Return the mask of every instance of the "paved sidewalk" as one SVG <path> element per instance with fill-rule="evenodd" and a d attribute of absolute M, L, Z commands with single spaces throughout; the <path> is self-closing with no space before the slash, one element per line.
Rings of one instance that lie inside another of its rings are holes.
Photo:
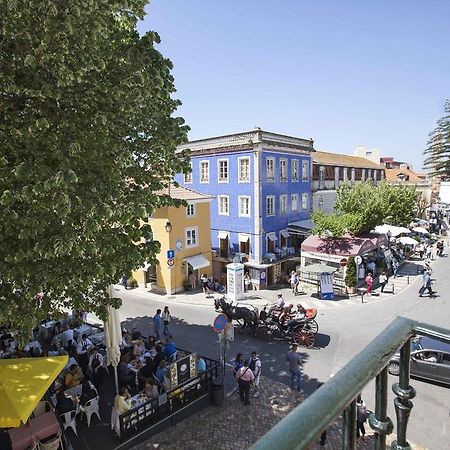
<path fill-rule="evenodd" d="M 292 391 L 284 384 L 274 381 L 262 376 L 261 381 L 261 392 L 258 399 L 251 399 L 252 403 L 248 408 L 242 405 L 237 394 L 226 400 L 223 407 L 217 407 L 211 406 L 177 424 L 142 443 L 135 446 L 132 450 L 146 450 L 150 449 L 167 450 L 228 450 L 247 449 L 304 400 L 303 394 Z M 310 448 L 316 450 L 322 449 L 335 450 L 341 448 L 341 441 L 342 435 L 340 418 L 327 427 L 327 440 L 324 448 L 317 444 Z M 358 439 L 357 450 L 374 449 L 374 443 L 373 432 L 366 423 L 366 440 Z M 413 450 L 424 450 L 423 448 L 412 444 Z"/>

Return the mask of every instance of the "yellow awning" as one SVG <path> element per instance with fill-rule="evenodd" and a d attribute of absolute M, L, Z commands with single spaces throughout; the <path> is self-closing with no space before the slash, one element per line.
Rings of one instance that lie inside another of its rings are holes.
<path fill-rule="evenodd" d="M 0 359 L 0 428 L 13 427 L 17 427 L 26 422 L 36 406 L 55 379 L 68 362 L 68 355 L 63 356 L 51 357 L 27 358 Z"/>

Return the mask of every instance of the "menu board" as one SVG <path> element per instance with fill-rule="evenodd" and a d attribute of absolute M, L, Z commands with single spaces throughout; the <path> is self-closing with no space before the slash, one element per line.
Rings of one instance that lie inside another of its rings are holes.
<path fill-rule="evenodd" d="M 174 362 L 170 364 L 169 368 L 170 378 L 170 389 L 172 389 L 193 377 L 197 376 L 196 361 L 196 354 L 191 354 Z"/>

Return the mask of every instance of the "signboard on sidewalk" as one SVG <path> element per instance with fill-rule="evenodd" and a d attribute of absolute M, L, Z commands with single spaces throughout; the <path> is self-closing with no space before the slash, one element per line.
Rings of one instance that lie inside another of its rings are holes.
<path fill-rule="evenodd" d="M 334 298 L 333 282 L 333 278 L 332 274 L 327 273 L 323 273 L 319 275 L 321 294 L 321 298 L 324 299 L 329 300 L 333 300 Z"/>

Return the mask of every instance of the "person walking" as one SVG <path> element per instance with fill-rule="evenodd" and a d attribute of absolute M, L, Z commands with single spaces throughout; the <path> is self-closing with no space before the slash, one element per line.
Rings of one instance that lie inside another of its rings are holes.
<path fill-rule="evenodd" d="M 366 284 L 367 288 L 367 295 L 371 295 L 372 291 L 373 283 L 373 279 L 371 271 L 370 273 L 369 271 L 365 279 Z"/>
<path fill-rule="evenodd" d="M 444 246 L 444 242 L 442 241 L 440 241 L 436 244 L 437 248 L 437 255 L 440 257 L 444 256 L 443 255 Z"/>
<path fill-rule="evenodd" d="M 196 289 L 197 283 L 197 279 L 194 273 L 192 272 L 191 272 L 188 277 L 189 282 L 193 291 Z"/>
<path fill-rule="evenodd" d="M 172 335 L 169 328 L 169 325 L 171 321 L 171 315 L 168 306 L 165 306 L 162 314 L 163 326 L 163 334 L 172 338 Z"/>
<path fill-rule="evenodd" d="M 420 242 L 419 246 L 418 247 L 418 248 L 420 259 L 424 259 L 423 258 L 425 251 L 425 246 L 423 242 Z"/>
<path fill-rule="evenodd" d="M 287 354 L 287 360 L 289 364 L 290 378 L 290 383 L 292 391 L 295 387 L 295 381 L 297 381 L 297 390 L 300 391 L 302 390 L 302 377 L 301 370 L 302 358 L 297 352 L 298 345 L 293 344 L 290 351 Z"/>
<path fill-rule="evenodd" d="M 205 295 L 210 293 L 210 290 L 208 286 L 208 276 L 204 273 L 203 275 L 202 273 L 201 280 L 203 292 Z"/>
<path fill-rule="evenodd" d="M 153 318 L 153 326 L 157 341 L 161 341 L 162 340 L 163 330 L 163 324 L 161 314 L 161 309 L 157 309 L 156 313 Z"/>
<path fill-rule="evenodd" d="M 429 272 L 430 271 L 424 270 L 422 274 L 422 286 L 419 291 L 419 297 L 423 297 L 423 294 L 427 289 L 428 291 L 430 299 L 435 297 L 432 287 L 431 276 Z"/>
<path fill-rule="evenodd" d="M 122 276 L 120 280 L 120 283 L 124 288 L 126 291 L 128 288 L 128 282 L 127 278 L 125 274 L 122 274 Z"/>
<path fill-rule="evenodd" d="M 246 272 L 244 276 L 244 291 L 247 292 L 249 291 L 250 283 L 251 285 L 251 279 L 248 272 Z"/>
<path fill-rule="evenodd" d="M 255 377 L 252 371 L 249 367 L 249 362 L 245 360 L 243 366 L 238 370 L 236 374 L 236 378 L 238 382 L 239 388 L 239 392 L 240 400 L 246 405 L 250 405 L 249 395 L 252 382 L 254 383 Z"/>
<path fill-rule="evenodd" d="M 399 266 L 399 264 L 396 258 L 394 258 L 396 257 L 392 258 L 392 265 L 393 275 L 395 279 L 397 277 L 397 273 Z"/>
<path fill-rule="evenodd" d="M 260 375 L 261 373 L 261 362 L 258 355 L 256 351 L 253 351 L 249 362 L 249 367 L 252 371 L 254 375 L 255 379 L 253 385 L 253 397 L 256 398 L 259 396 Z"/>
<path fill-rule="evenodd" d="M 388 281 L 388 278 L 384 271 L 379 275 L 379 282 L 381 289 L 382 294 L 384 291 L 384 289 Z"/>
<path fill-rule="evenodd" d="M 361 437 L 359 436 L 362 435 L 364 441 L 365 439 L 365 428 L 364 423 L 366 422 L 368 414 L 367 412 L 367 408 L 364 401 L 362 400 L 361 395 L 362 394 L 359 394 L 356 401 L 357 413 L 357 437 Z"/>
<path fill-rule="evenodd" d="M 293 295 L 294 294 L 296 293 L 296 286 L 298 281 L 298 277 L 295 271 L 292 271 L 290 277 L 290 284 Z"/>

